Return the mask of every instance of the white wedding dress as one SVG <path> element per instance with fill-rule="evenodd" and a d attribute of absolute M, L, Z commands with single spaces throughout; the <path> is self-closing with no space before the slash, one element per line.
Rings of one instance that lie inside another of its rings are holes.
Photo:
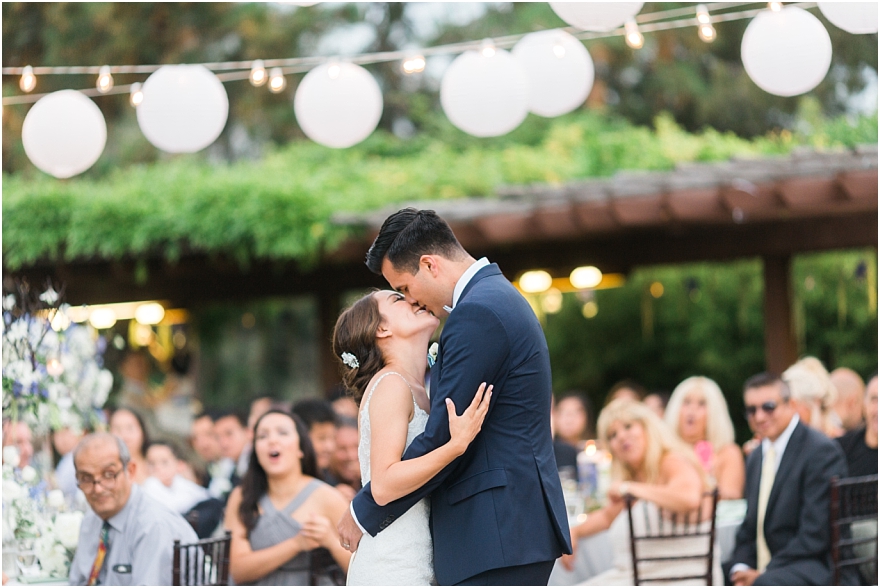
<path fill-rule="evenodd" d="M 430 509 L 429 498 L 424 498 L 399 517 L 389 526 L 374 537 L 364 534 L 350 563 L 347 580 L 348 585 L 436 585 L 433 569 L 433 548 L 429 525 Z M 363 485 L 370 481 L 370 454 L 371 428 L 369 414 L 369 403 L 373 392 L 384 377 L 393 376 L 404 378 L 395 372 L 388 372 L 380 377 L 364 397 L 360 418 L 360 438 L 358 452 Z M 406 448 L 424 430 L 428 419 L 428 413 L 421 409 L 413 397 L 414 415 L 408 426 Z"/>

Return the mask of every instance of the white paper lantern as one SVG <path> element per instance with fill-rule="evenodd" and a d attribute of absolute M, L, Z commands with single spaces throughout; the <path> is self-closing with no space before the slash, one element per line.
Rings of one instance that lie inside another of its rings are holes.
<path fill-rule="evenodd" d="M 313 69 L 304 77 L 296 91 L 294 99 L 294 110 L 299 126 L 308 137 L 319 144 L 335 148 L 346 148 L 363 141 L 375 130 L 383 111 L 383 99 L 381 91 L 373 76 L 361 66 L 347 62 L 338 63 L 334 62 L 321 65 Z"/>
<path fill-rule="evenodd" d="M 830 37 L 821 22 L 809 12 L 795 6 L 788 6 L 777 12 L 767 10 L 762 12 L 750 22 L 743 36 L 741 50 L 743 65 L 750 78 L 761 88 L 771 94 L 782 96 L 793 96 L 805 93 L 816 87 L 824 78 L 830 66 L 832 53 Z"/>
<path fill-rule="evenodd" d="M 839 28 L 853 34 L 869 34 L 878 32 L 878 2 L 819 2 L 818 6 L 823 15 L 833 24 Z"/>
<path fill-rule="evenodd" d="M 39 169 L 58 178 L 68 178 L 83 172 L 92 166 L 101 155 L 105 146 L 107 133 L 105 120 L 100 110 L 94 102 L 83 94 L 74 90 L 62 90 L 50 94 L 37 101 L 25 117 L 22 129 L 22 143 L 28 158 Z"/>
<path fill-rule="evenodd" d="M 478 137 L 490 137 L 503 135 L 515 129 L 527 117 L 529 101 L 529 86 L 526 74 L 519 62 L 506 51 L 494 48 L 487 48 L 480 52 L 468 51 L 458 56 L 447 69 L 442 80 L 440 94 L 442 108 L 449 119 L 454 125 L 465 132 Z"/>
<path fill-rule="evenodd" d="M 211 71 L 200 65 L 171 65 L 162 67 L 148 77 L 142 86 L 143 100 L 137 108 L 137 117 L 140 128 L 148 140 L 159 149 L 172 153 L 188 153 L 200 151 L 215 141 L 224 129 L 227 119 L 229 106 L 227 94 L 223 85 Z"/>
<path fill-rule="evenodd" d="M 594 79 L 594 65 L 588 52 L 582 43 L 569 34 L 561 30 L 548 30 L 525 35 L 512 49 L 513 55 L 525 71 L 529 85 L 529 111 L 544 117 L 554 117 L 570 112 L 584 103 L 592 87 Z"/>
<path fill-rule="evenodd" d="M 643 7 L 644 2 L 549 2 L 550 6 L 559 17 L 570 25 L 588 31 L 606 32 L 621 27 L 628 20 L 635 17 Z"/>

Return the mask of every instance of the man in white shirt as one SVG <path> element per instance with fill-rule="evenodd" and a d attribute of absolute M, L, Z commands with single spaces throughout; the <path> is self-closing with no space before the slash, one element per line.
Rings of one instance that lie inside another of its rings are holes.
<path fill-rule="evenodd" d="M 829 516 L 830 500 L 830 481 L 833 476 L 846 477 L 847 471 L 845 459 L 837 444 L 819 432 L 800 423 L 791 401 L 788 385 L 778 377 L 768 374 L 760 374 L 749 379 L 744 386 L 744 404 L 750 426 L 762 440 L 759 448 L 752 452 L 747 461 L 746 495 L 748 506 L 746 517 L 739 530 L 728 578 L 737 586 L 766 585 L 828 585 L 831 581 Z"/>
<path fill-rule="evenodd" d="M 91 508 L 82 522 L 77 550 L 71 565 L 69 579 L 70 585 L 172 585 L 173 540 L 180 540 L 184 545 L 198 541 L 196 533 L 183 517 L 151 498 L 133 482 L 134 464 L 125 445 L 118 437 L 105 433 L 96 433 L 83 438 L 74 451 L 77 484 L 83 492 Z"/>

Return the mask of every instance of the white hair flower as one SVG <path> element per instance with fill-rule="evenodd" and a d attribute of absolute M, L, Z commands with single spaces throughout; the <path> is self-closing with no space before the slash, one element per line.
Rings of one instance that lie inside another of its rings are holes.
<path fill-rule="evenodd" d="M 341 354 L 341 358 L 344 364 L 353 369 L 359 368 L 359 362 L 356 356 L 348 352 L 344 352 Z"/>

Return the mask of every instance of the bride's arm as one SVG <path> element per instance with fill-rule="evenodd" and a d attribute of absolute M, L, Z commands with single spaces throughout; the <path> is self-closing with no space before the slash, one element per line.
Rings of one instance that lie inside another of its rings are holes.
<path fill-rule="evenodd" d="M 473 401 L 461 417 L 457 417 L 451 401 L 447 401 L 452 439 L 431 452 L 417 458 L 401 461 L 406 443 L 408 425 L 413 413 L 413 397 L 408 385 L 400 378 L 385 378 L 375 389 L 370 400 L 369 413 L 371 428 L 370 458 L 372 495 L 378 505 L 383 506 L 414 491 L 424 485 L 457 457 L 463 454 L 480 429 L 488 409 L 492 386 L 481 385 L 476 394 Z"/>

